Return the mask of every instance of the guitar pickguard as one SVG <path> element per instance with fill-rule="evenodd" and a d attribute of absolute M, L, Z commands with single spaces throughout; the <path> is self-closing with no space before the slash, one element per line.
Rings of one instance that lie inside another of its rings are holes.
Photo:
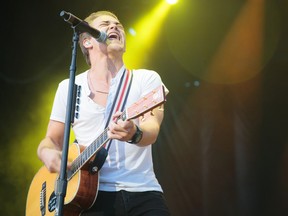
<path fill-rule="evenodd" d="M 53 212 L 56 208 L 56 204 L 57 198 L 54 191 L 52 191 L 54 192 L 50 195 L 48 203 L 48 210 L 49 212 Z"/>

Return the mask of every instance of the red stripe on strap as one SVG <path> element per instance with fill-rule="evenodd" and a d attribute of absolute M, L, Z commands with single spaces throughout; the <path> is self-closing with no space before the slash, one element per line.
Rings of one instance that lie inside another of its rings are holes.
<path fill-rule="evenodd" d="M 127 73 L 126 78 L 124 82 L 124 84 L 122 88 L 122 90 L 119 101 L 118 102 L 117 106 L 115 110 L 116 111 L 118 111 L 120 106 L 122 103 L 122 101 L 124 97 L 124 93 L 126 92 L 127 86 L 129 80 L 130 70 L 127 70 Z"/>

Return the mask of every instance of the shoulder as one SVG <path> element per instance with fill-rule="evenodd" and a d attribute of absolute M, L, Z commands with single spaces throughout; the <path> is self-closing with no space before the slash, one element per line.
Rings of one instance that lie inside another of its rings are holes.
<path fill-rule="evenodd" d="M 133 81 L 137 83 L 139 85 L 145 86 L 154 85 L 160 85 L 162 82 L 160 75 L 155 71 L 154 70 L 144 69 L 134 69 L 133 72 Z"/>
<path fill-rule="evenodd" d="M 169 92 L 162 81 L 161 77 L 158 72 L 154 71 L 156 70 L 142 69 L 133 69 L 133 86 L 137 89 L 133 89 L 136 91 L 137 90 L 141 92 L 141 96 L 142 96 L 148 93 L 161 85 L 163 85 L 165 88 L 165 92 L 167 93 Z"/>
<path fill-rule="evenodd" d="M 87 78 L 88 70 L 84 72 L 79 74 L 75 77 L 75 82 L 77 85 L 86 86 L 87 84 Z"/>
<path fill-rule="evenodd" d="M 132 70 L 133 72 L 133 76 L 137 77 L 138 78 L 160 78 L 160 76 L 156 71 L 147 69 L 134 69 Z"/>

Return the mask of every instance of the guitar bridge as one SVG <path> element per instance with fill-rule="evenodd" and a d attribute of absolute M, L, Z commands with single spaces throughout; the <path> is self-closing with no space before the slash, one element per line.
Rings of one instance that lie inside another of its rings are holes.
<path fill-rule="evenodd" d="M 44 216 L 46 211 L 46 183 L 45 181 L 42 185 L 42 187 L 40 193 L 40 207 L 41 215 Z"/>

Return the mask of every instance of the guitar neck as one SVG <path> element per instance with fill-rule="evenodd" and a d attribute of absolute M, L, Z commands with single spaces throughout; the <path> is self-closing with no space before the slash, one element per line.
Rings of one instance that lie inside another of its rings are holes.
<path fill-rule="evenodd" d="M 107 133 L 109 129 L 108 126 L 91 144 L 87 146 L 79 156 L 72 162 L 71 167 L 67 174 L 67 179 L 69 180 L 86 164 L 95 154 L 102 146 L 110 140 Z M 123 122 L 126 118 L 126 112 L 123 112 L 122 115 L 119 116 L 116 121 L 122 118 Z"/>

